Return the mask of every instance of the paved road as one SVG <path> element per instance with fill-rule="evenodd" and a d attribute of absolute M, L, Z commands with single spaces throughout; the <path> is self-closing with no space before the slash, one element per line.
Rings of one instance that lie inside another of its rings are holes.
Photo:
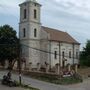
<path fill-rule="evenodd" d="M 41 90 L 90 90 L 90 79 L 84 81 L 83 83 L 74 85 L 69 85 L 65 86 L 61 85 L 57 85 L 45 82 L 34 79 L 30 78 L 31 77 L 22 76 L 22 82 L 28 84 L 32 86 L 40 89 Z M 0 71 L 0 76 L 1 78 L 4 74 L 8 73 L 6 72 Z M 18 81 L 18 75 L 14 74 L 13 77 L 13 79 L 17 79 Z"/>
<path fill-rule="evenodd" d="M 4 86 L 0 84 L 0 90 L 24 90 L 26 89 L 15 87 L 10 87 Z"/>

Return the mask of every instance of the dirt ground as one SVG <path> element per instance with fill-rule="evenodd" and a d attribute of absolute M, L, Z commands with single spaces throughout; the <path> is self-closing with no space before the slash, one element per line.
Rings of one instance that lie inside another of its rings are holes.
<path fill-rule="evenodd" d="M 87 79 L 89 75 L 90 78 L 90 67 L 85 67 L 87 68 L 82 68 L 78 69 L 78 73 L 85 79 L 86 77 Z"/>

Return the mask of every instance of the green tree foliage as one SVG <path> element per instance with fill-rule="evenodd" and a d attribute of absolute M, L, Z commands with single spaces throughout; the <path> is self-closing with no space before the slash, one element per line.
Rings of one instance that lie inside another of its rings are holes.
<path fill-rule="evenodd" d="M 0 26 L 0 62 L 4 62 L 5 60 L 9 60 L 9 62 L 13 62 L 11 61 L 15 59 L 19 56 L 18 55 L 19 41 L 19 40 L 16 35 L 16 31 L 11 27 L 8 25 L 3 25 L 5 26 Z"/>
<path fill-rule="evenodd" d="M 84 47 L 82 52 L 80 54 L 80 64 L 84 66 L 90 66 L 90 40 L 88 40 L 85 47 Z"/>

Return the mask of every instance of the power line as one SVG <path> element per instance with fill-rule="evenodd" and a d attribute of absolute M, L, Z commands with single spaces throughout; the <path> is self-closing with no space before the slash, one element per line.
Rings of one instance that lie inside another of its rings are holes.
<path fill-rule="evenodd" d="M 46 53 L 53 54 L 54 56 L 55 53 L 48 51 L 43 50 L 32 47 L 22 44 L 21 45 L 21 46 L 25 46 L 32 49 L 39 51 Z M 65 57 L 70 58 L 78 59 L 75 57 L 70 56 L 72 57 L 70 57 L 65 55 Z M 56 54 L 59 56 L 63 56 L 64 55 Z"/>

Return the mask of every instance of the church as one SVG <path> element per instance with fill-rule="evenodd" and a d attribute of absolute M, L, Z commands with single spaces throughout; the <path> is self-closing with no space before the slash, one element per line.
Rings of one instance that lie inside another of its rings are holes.
<path fill-rule="evenodd" d="M 80 43 L 78 42 L 71 36 L 66 32 L 65 32 L 51 28 L 44 26 L 42 26 L 41 21 L 41 4 L 40 4 L 35 0 L 26 0 L 26 1 L 20 4 L 20 14 L 19 31 L 19 35 L 21 47 L 21 56 L 23 64 L 22 66 L 23 68 L 34 69 L 35 67 L 35 69 L 39 68 L 38 69 L 47 67 L 48 64 L 49 68 L 53 68 L 57 65 L 60 65 L 60 67 L 64 67 L 69 64 L 71 65 L 80 63 L 79 62 L 79 55 Z"/>

